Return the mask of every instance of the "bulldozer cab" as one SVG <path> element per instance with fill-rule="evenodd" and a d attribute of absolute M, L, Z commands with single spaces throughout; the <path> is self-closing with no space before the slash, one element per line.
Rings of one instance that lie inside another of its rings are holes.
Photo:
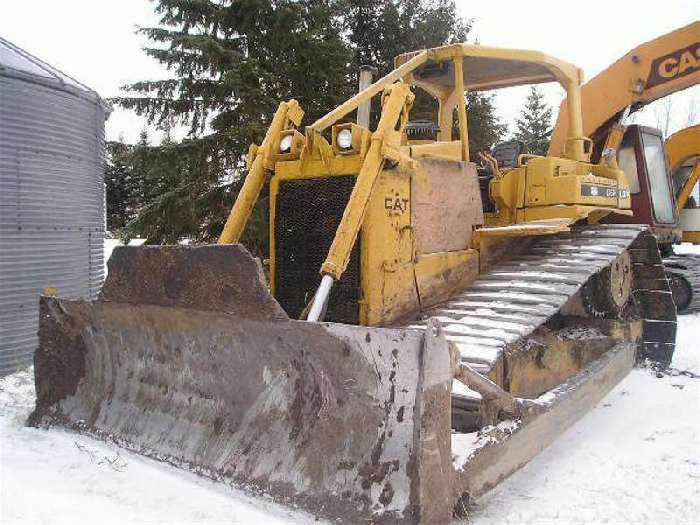
<path fill-rule="evenodd" d="M 452 155 L 464 161 L 480 157 L 483 162 L 478 172 L 485 223 L 491 226 L 502 226 L 538 220 L 561 218 L 598 220 L 598 216 L 613 212 L 629 214 L 629 195 L 624 174 L 603 164 L 590 164 L 592 141 L 581 133 L 580 85 L 583 80 L 582 71 L 577 67 L 539 52 L 485 47 L 476 45 L 458 44 L 430 50 L 428 59 L 404 77 L 404 81 L 428 93 L 438 102 L 436 121 L 409 122 L 406 129 L 407 141 L 413 155 Z M 572 102 L 568 107 L 568 128 L 561 158 L 547 158 L 526 154 L 523 144 L 513 141 L 497 144 L 489 152 L 469 152 L 469 127 L 465 107 L 465 92 L 497 90 L 503 88 L 549 82 L 559 82 Z M 397 68 L 409 63 L 421 53 L 408 53 L 397 57 L 395 61 Z M 455 124 L 454 111 L 457 111 L 458 137 L 453 137 Z M 586 175 L 591 178 L 587 182 L 580 179 Z"/>
<path fill-rule="evenodd" d="M 462 160 L 468 160 L 468 123 L 460 108 L 465 106 L 464 91 L 487 91 L 510 87 L 542 83 L 557 82 L 576 99 L 583 72 L 577 67 L 539 52 L 523 50 L 502 49 L 466 44 L 457 44 L 420 52 L 401 54 L 394 60 L 397 69 L 424 53 L 428 54 L 426 61 L 404 77 L 405 81 L 427 92 L 439 102 L 437 120 L 438 140 L 445 142 L 452 141 L 453 113 L 457 109 L 459 121 L 459 139 L 462 149 Z M 574 105 L 571 110 L 572 116 L 568 139 L 568 154 L 577 160 L 586 160 L 586 141 L 580 130 L 580 109 Z"/>

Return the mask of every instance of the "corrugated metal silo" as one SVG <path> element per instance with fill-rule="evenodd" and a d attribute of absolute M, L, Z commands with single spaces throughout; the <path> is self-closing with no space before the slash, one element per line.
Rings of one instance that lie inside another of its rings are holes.
<path fill-rule="evenodd" d="M 30 364 L 37 343 L 38 297 L 45 287 L 55 287 L 61 296 L 73 298 L 95 298 L 103 281 L 104 203 L 104 123 L 109 110 L 96 93 L 0 37 L 0 376 Z"/>

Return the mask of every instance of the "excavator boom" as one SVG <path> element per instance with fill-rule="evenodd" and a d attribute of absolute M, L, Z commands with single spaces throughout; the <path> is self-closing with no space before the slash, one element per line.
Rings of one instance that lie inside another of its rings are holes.
<path fill-rule="evenodd" d="M 700 79 L 700 22 L 697 21 L 636 47 L 581 87 L 581 105 L 583 116 L 583 136 L 593 137 L 618 115 L 629 107 L 634 111 L 658 99 L 697 84 Z M 563 154 L 565 137 L 568 125 L 567 99 L 561 103 L 558 119 L 553 131 L 548 154 L 558 156 Z"/>

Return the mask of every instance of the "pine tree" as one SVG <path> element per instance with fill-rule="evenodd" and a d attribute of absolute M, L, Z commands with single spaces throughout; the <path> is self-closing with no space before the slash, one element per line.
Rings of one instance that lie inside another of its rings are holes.
<path fill-rule="evenodd" d="M 378 69 L 378 77 L 384 76 L 394 68 L 394 58 L 400 54 L 417 50 L 436 47 L 458 42 L 466 42 L 472 26 L 472 20 L 465 20 L 458 15 L 454 0 L 348 0 L 349 7 L 346 22 L 353 59 L 350 68 L 352 72 L 358 71 L 361 65 L 371 65 Z M 418 89 L 411 113 L 411 119 L 429 118 L 434 120 L 437 110 L 437 102 L 425 92 Z M 377 123 L 381 109 L 380 101 L 376 98 L 372 104 L 372 125 Z"/>
<path fill-rule="evenodd" d="M 348 12 L 345 19 L 353 54 L 352 70 L 357 71 L 361 65 L 366 64 L 376 66 L 380 77 L 394 69 L 394 57 L 402 53 L 460 42 L 465 42 L 472 25 L 472 20 L 464 20 L 457 12 L 454 0 L 347 0 Z"/>
<path fill-rule="evenodd" d="M 467 115 L 469 138 L 469 143 L 470 159 L 474 162 L 480 162 L 478 152 L 489 151 L 492 146 L 503 138 L 507 131 L 507 126 L 501 122 L 496 114 L 494 104 L 494 95 L 485 94 L 478 92 L 469 92 L 467 95 Z M 457 123 L 455 119 L 455 128 L 452 134 L 458 133 Z"/>
<path fill-rule="evenodd" d="M 133 147 L 120 141 L 106 142 L 105 188 L 106 196 L 106 210 L 107 230 L 111 232 L 116 236 L 121 236 L 125 234 L 127 225 L 136 215 L 142 201 L 142 186 L 140 177 L 134 173 L 132 166 Z"/>
<path fill-rule="evenodd" d="M 219 233 L 241 184 L 245 168 L 244 158 L 250 143 L 260 141 L 279 102 L 291 98 L 298 99 L 306 113 L 305 122 L 311 122 L 349 96 L 352 89 L 346 78 L 346 67 L 352 56 L 341 38 L 341 22 L 337 2 L 318 0 L 268 2 L 260 0 L 240 0 L 226 4 L 210 1 L 158 0 L 156 11 L 161 15 L 160 26 L 139 30 L 155 44 L 145 52 L 168 67 L 175 78 L 140 82 L 125 87 L 132 96 L 115 99 L 116 103 L 147 117 L 149 122 L 162 128 L 169 125 L 187 125 L 189 130 L 188 138 L 178 143 L 168 141 L 157 147 L 139 148 L 136 158 L 148 182 L 147 203 L 129 227 L 131 234 L 145 236 L 149 243 L 174 242 L 183 237 L 199 240 L 211 240 Z M 266 227 L 256 233 L 264 237 Z"/>
<path fill-rule="evenodd" d="M 552 108 L 544 102 L 544 95 L 536 86 L 532 86 L 524 107 L 521 111 L 521 118 L 517 119 L 516 123 L 517 129 L 514 138 L 524 143 L 526 152 L 538 155 L 545 155 L 548 150 L 550 137 L 553 130 L 552 123 Z"/>

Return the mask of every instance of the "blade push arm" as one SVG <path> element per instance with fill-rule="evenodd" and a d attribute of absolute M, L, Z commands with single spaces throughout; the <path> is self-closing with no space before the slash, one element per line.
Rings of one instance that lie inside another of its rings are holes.
<path fill-rule="evenodd" d="M 327 257 L 321 268 L 323 278 L 315 296 L 308 317 L 308 321 L 318 321 L 322 319 L 333 282 L 341 277 L 346 268 L 369 203 L 375 183 L 384 166 L 385 158 L 382 150 L 388 137 L 394 130 L 399 120 L 412 103 L 414 96 L 407 84 L 397 83 L 386 90 L 382 114 L 376 130 L 372 136 L 371 144 L 364 160 Z"/>
<path fill-rule="evenodd" d="M 267 169 L 271 169 L 267 164 L 270 153 L 280 132 L 287 128 L 290 122 L 296 126 L 300 125 L 303 113 L 297 101 L 293 99 L 287 102 L 282 102 L 275 113 L 261 145 L 256 151 L 251 148 L 251 153 L 254 157 L 247 175 L 222 232 L 218 240 L 218 244 L 230 244 L 238 242 L 243 233 L 261 191 L 265 183 Z"/>

